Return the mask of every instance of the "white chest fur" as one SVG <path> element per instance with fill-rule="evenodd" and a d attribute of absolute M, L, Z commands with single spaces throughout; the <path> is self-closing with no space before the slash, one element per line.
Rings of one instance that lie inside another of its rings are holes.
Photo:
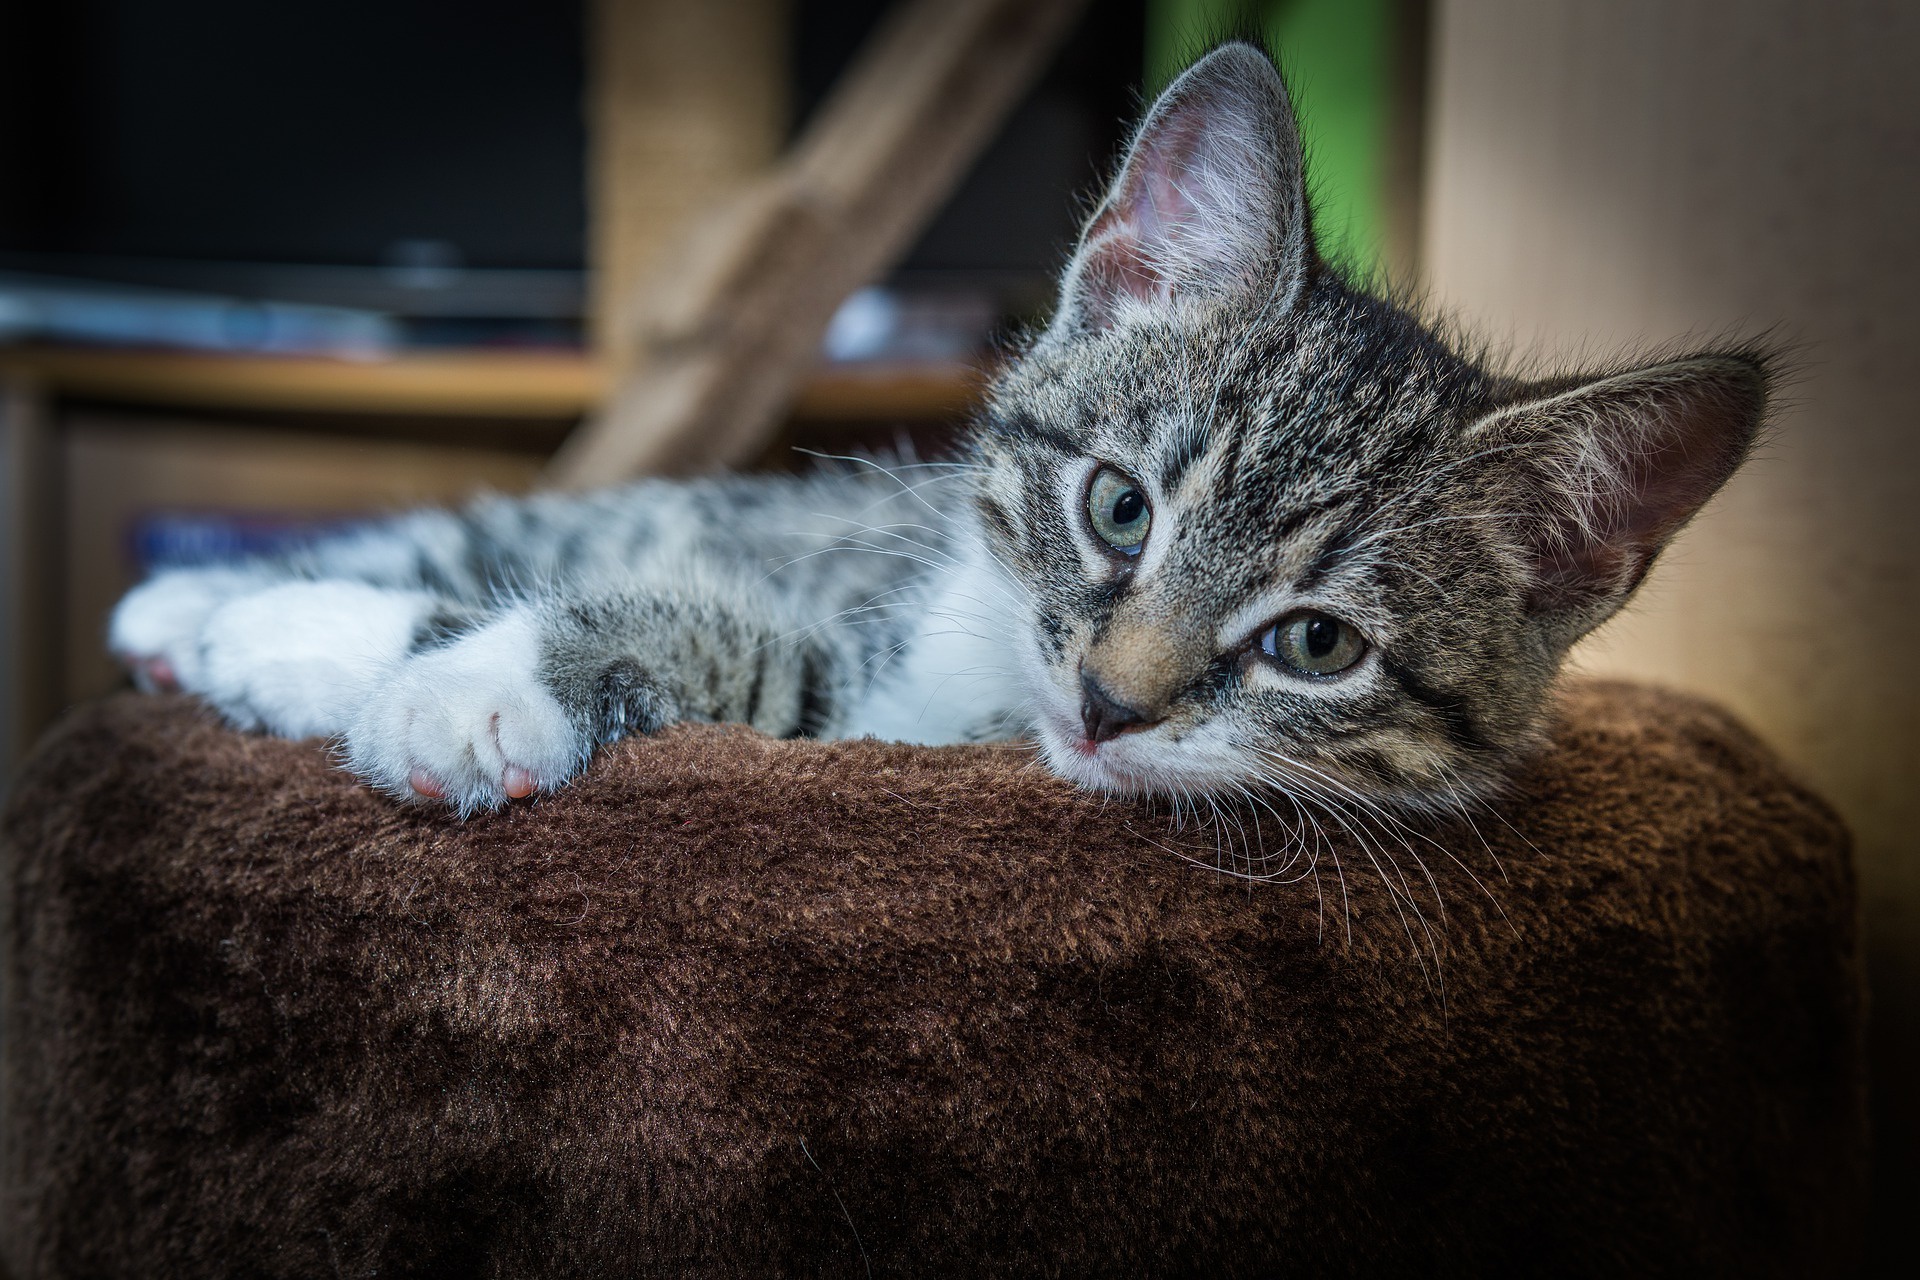
<path fill-rule="evenodd" d="M 925 602 L 898 651 L 875 657 L 867 670 L 854 677 L 855 710 L 842 733 L 930 745 L 1005 738 L 1024 732 L 1027 700 L 1019 668 L 1019 640 L 1025 617 L 1017 589 L 979 547 L 963 548 L 949 566 L 930 573 Z"/>

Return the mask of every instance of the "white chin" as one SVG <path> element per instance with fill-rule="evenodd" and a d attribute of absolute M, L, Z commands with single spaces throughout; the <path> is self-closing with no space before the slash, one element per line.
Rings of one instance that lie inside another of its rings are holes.
<path fill-rule="evenodd" d="M 1050 724 L 1041 724 L 1038 734 L 1047 764 L 1056 774 L 1084 789 L 1122 796 L 1135 796 L 1149 793 L 1153 789 L 1148 781 L 1120 760 L 1113 744 L 1102 745 L 1091 753 L 1083 749 L 1084 740 L 1077 733 L 1067 736 Z"/>

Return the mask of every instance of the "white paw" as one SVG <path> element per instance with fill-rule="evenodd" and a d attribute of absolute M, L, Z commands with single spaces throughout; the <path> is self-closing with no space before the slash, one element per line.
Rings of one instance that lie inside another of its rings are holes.
<path fill-rule="evenodd" d="M 222 603 L 259 584 L 260 579 L 249 571 L 215 568 L 174 570 L 161 573 L 123 596 L 109 620 L 108 639 L 109 649 L 132 673 L 137 685 L 146 692 L 203 688 L 204 668 L 201 659 L 201 639 L 207 619 Z"/>
<path fill-rule="evenodd" d="M 557 787 L 578 771 L 590 754 L 592 744 L 538 677 L 539 635 L 536 619 L 525 611 L 511 613 L 450 644 L 409 658 L 372 694 L 346 733 L 348 768 L 398 799 L 441 799 L 464 814 Z"/>
<path fill-rule="evenodd" d="M 289 581 L 244 595 L 218 607 L 206 621 L 200 647 L 202 668 L 196 688 L 235 724 L 292 738 L 341 733 L 374 690 L 406 656 L 419 625 L 434 605 L 426 594 L 382 589 L 359 582 L 335 581 Z"/>

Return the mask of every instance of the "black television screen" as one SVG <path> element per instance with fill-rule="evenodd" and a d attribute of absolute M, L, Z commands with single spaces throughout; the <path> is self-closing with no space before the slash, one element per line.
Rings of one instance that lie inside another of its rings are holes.
<path fill-rule="evenodd" d="M 578 4 L 503 0 L 0 0 L 0 268 L 464 320 L 507 315 L 578 325 L 587 239 L 584 14 Z M 1075 228 L 1076 201 L 1116 151 L 1140 70 L 1143 3 L 1092 5 L 1078 32 L 903 265 L 902 274 L 1042 281 L 1056 268 Z M 826 93 L 886 6 L 884 0 L 792 0 L 790 81 L 796 126 Z M 448 267 L 461 269 L 461 288 L 424 291 L 394 285 Z"/>
<path fill-rule="evenodd" d="M 8 0 L 8 131 L 28 154 L 11 170 L 0 205 L 0 234 L 9 250 L 79 255 L 358 265 L 380 264 L 403 241 L 449 243 L 475 267 L 580 268 L 585 224 L 582 21 L 576 6 L 509 0 Z"/>

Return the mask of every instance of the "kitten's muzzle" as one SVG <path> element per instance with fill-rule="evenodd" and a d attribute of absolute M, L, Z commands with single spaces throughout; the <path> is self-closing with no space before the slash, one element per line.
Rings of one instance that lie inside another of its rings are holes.
<path fill-rule="evenodd" d="M 1082 722 L 1087 739 L 1095 744 L 1107 741 L 1133 729 L 1148 727 L 1159 719 L 1113 698 L 1090 673 L 1083 670 L 1081 678 L 1083 693 L 1081 708 Z"/>

